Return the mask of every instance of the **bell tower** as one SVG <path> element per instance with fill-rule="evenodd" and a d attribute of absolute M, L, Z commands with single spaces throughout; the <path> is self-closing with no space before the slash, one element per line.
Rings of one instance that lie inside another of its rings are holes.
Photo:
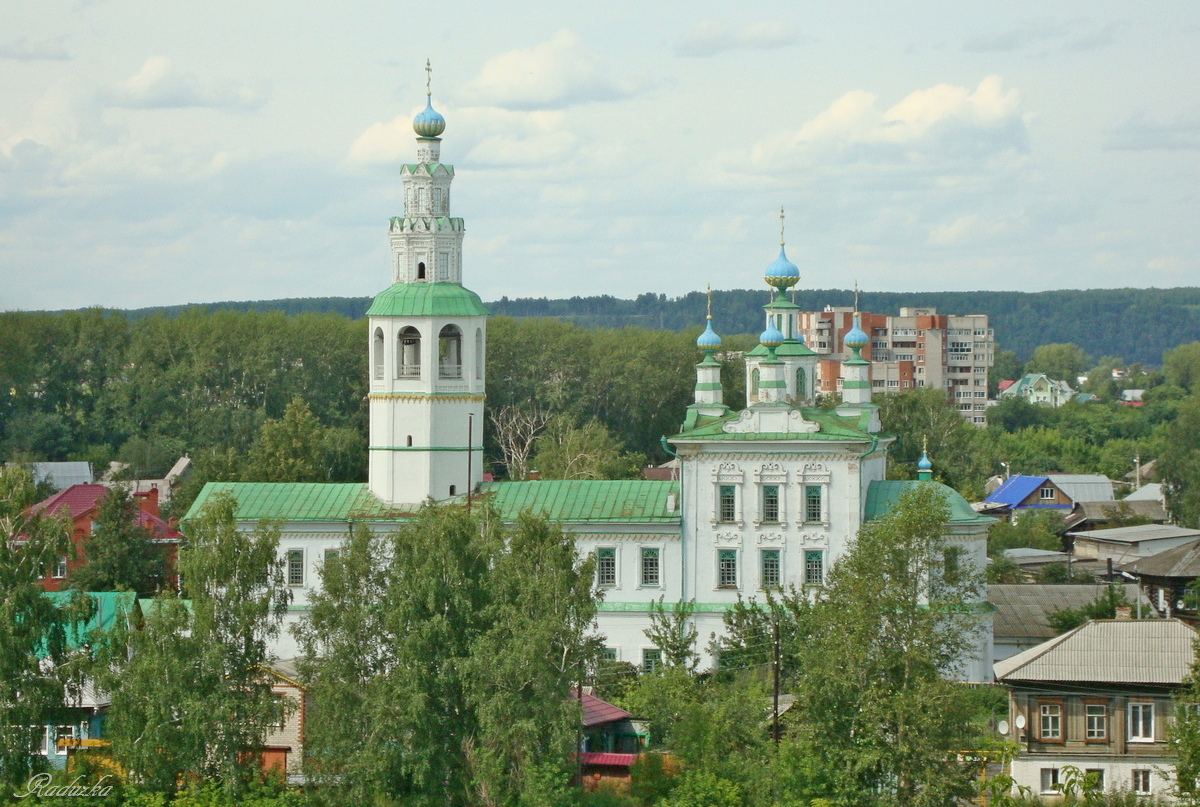
<path fill-rule="evenodd" d="M 391 505 L 416 507 L 427 499 L 441 500 L 469 493 L 482 481 L 482 439 L 484 406 L 487 311 L 477 294 L 461 286 L 464 219 L 450 216 L 450 186 L 455 174 L 453 167 L 440 162 L 441 135 L 447 126 L 444 118 L 432 108 L 427 60 L 427 106 L 412 120 L 417 144 L 417 162 L 400 166 L 404 215 L 390 219 L 389 232 L 392 285 L 376 296 L 369 310 L 369 488 L 376 497 Z"/>

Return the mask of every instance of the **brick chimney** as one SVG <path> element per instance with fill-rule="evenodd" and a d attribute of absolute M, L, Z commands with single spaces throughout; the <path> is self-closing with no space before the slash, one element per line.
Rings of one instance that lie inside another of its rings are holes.
<path fill-rule="evenodd" d="M 1115 609 L 1115 619 L 1122 621 L 1132 621 L 1132 606 L 1117 606 Z"/>

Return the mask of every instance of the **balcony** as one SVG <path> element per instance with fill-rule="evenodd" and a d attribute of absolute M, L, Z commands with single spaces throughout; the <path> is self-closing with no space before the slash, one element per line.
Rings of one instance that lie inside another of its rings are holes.
<path fill-rule="evenodd" d="M 441 364 L 439 367 L 439 379 L 462 379 L 462 364 Z"/>

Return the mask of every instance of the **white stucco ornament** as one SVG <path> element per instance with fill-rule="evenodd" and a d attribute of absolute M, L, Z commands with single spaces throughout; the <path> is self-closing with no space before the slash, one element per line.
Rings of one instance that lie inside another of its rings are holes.
<path fill-rule="evenodd" d="M 742 411 L 737 419 L 723 425 L 723 432 L 730 434 L 776 433 L 793 433 L 800 434 L 819 432 L 819 425 L 805 419 L 799 410 L 791 408 L 756 408 L 752 407 Z"/>

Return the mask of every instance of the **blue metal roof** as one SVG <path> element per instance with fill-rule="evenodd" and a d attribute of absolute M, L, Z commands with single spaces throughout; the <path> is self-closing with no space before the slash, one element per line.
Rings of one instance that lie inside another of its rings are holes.
<path fill-rule="evenodd" d="M 1031 476 L 1017 475 L 1009 478 L 986 498 L 984 502 L 1016 506 L 1048 480 L 1046 476 Z"/>

